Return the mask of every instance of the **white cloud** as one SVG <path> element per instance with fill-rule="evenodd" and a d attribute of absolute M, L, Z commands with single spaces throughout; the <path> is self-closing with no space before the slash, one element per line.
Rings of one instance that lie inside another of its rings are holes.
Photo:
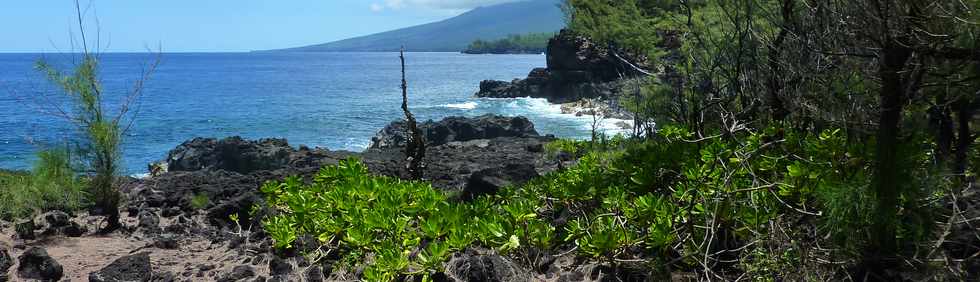
<path fill-rule="evenodd" d="M 405 5 L 405 1 L 403 0 L 386 0 L 385 2 L 387 7 L 391 9 L 400 9 L 404 7 Z"/>
<path fill-rule="evenodd" d="M 523 0 L 385 0 L 384 5 L 377 3 L 372 4 L 371 7 L 372 11 L 380 11 L 386 8 L 389 9 L 400 9 L 408 7 L 418 7 L 442 10 L 466 10 L 482 6 L 486 6 L 510 2 L 517 2 Z"/>

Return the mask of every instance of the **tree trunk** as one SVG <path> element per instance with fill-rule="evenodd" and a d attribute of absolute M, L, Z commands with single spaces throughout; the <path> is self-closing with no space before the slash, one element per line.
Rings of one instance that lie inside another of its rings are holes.
<path fill-rule="evenodd" d="M 792 19 L 792 15 L 794 7 L 793 4 L 794 0 L 783 0 L 781 12 L 782 16 L 782 25 L 778 34 L 773 42 L 768 48 L 768 63 L 770 72 L 767 83 L 768 97 L 772 119 L 775 121 L 783 121 L 789 113 L 779 95 L 783 88 L 783 73 L 779 60 L 782 53 L 783 43 L 788 33 L 788 26 Z"/>
<path fill-rule="evenodd" d="M 900 191 L 898 178 L 905 173 L 898 171 L 902 168 L 898 164 L 897 152 L 899 139 L 899 125 L 906 96 L 902 73 L 911 55 L 911 50 L 905 47 L 898 46 L 893 42 L 881 50 L 879 66 L 879 73 L 882 83 L 879 94 L 880 104 L 880 111 L 877 146 L 876 174 L 874 193 L 877 199 L 877 206 L 875 210 L 872 234 L 871 250 L 877 258 L 883 258 L 893 256 L 897 250 L 896 233 L 894 221 L 898 208 L 898 199 Z"/>
<path fill-rule="evenodd" d="M 972 143 L 973 145 L 974 137 L 970 129 L 970 123 L 973 118 L 975 110 L 971 102 L 967 99 L 962 99 L 958 104 L 957 118 L 958 128 L 954 166 L 954 173 L 961 176 L 965 176 L 967 165 L 967 159 Z"/>
<path fill-rule="evenodd" d="M 930 129 L 931 133 L 935 135 L 936 145 L 936 162 L 939 167 L 945 168 L 949 163 L 949 158 L 953 149 L 954 130 L 953 119 L 950 111 L 947 106 L 948 102 L 945 93 L 940 93 L 936 96 L 935 103 L 937 105 L 929 109 Z"/>

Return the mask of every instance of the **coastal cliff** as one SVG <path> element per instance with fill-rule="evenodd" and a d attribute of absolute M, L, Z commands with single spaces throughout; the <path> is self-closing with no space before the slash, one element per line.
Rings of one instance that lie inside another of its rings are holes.
<path fill-rule="evenodd" d="M 625 79 L 641 75 L 635 69 L 605 46 L 599 44 L 586 37 L 577 35 L 568 30 L 563 30 L 549 40 L 546 53 L 547 67 L 532 69 L 526 78 L 511 81 L 487 80 L 481 82 L 479 90 L 474 96 L 488 98 L 514 98 L 523 97 L 544 98 L 553 103 L 566 103 L 579 101 L 585 99 L 597 99 L 611 101 L 622 95 Z M 632 58 L 628 61 L 640 62 L 643 67 L 648 64 L 643 57 Z"/>

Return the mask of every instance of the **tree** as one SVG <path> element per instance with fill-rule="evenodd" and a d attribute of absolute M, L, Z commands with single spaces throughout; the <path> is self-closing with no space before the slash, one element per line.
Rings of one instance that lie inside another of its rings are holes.
<path fill-rule="evenodd" d="M 89 195 L 94 203 L 94 210 L 107 217 L 107 224 L 101 232 L 110 232 L 120 227 L 118 207 L 121 195 L 114 185 L 120 169 L 121 144 L 124 134 L 131 124 L 123 124 L 130 113 L 130 104 L 134 102 L 142 95 L 143 84 L 155 68 L 159 60 L 153 63 L 148 70 L 144 71 L 131 92 L 126 95 L 125 101 L 115 115 L 110 115 L 105 101 L 106 95 L 99 79 L 98 55 L 90 52 L 83 23 L 83 12 L 77 0 L 75 3 L 81 40 L 82 53 L 80 61 L 75 65 L 72 73 L 63 73 L 43 59 L 37 60 L 36 69 L 45 74 L 49 81 L 59 87 L 69 99 L 73 109 L 63 109 L 56 106 L 58 115 L 73 124 L 79 133 L 78 148 L 85 168 L 83 172 L 90 178 Z"/>
<path fill-rule="evenodd" d="M 877 199 L 874 223 L 871 230 L 875 237 L 869 250 L 874 258 L 878 260 L 893 256 L 898 250 L 895 222 L 899 207 L 899 200 L 910 188 L 901 180 L 909 175 L 898 152 L 903 136 L 903 119 L 910 104 L 925 100 L 917 96 L 930 93 L 933 78 L 937 76 L 941 63 L 953 61 L 977 61 L 980 57 L 976 36 L 976 23 L 957 20 L 976 16 L 977 3 L 969 3 L 958 1 L 913 1 L 871 0 L 870 1 L 820 2 L 819 7 L 827 10 L 814 10 L 813 13 L 828 13 L 831 17 L 844 20 L 824 26 L 816 31 L 828 35 L 825 39 L 834 41 L 837 45 L 823 51 L 840 59 L 865 61 L 871 66 L 867 74 L 877 80 L 878 114 L 876 135 L 874 195 Z M 956 31 L 974 32 L 972 42 L 956 42 L 965 35 Z M 959 67 L 947 71 L 958 73 L 970 70 Z M 934 93 L 945 95 L 945 89 Z"/>

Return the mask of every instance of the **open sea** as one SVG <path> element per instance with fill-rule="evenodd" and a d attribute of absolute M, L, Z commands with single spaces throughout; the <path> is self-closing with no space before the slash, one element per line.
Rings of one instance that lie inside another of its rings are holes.
<path fill-rule="evenodd" d="M 146 173 L 148 163 L 165 158 L 168 151 L 186 140 L 196 137 L 224 137 L 237 135 L 252 139 L 273 137 L 286 138 L 294 147 L 301 144 L 337 150 L 361 151 L 367 147 L 372 136 L 389 122 L 401 118 L 400 66 L 397 53 L 166 53 L 160 55 L 160 63 L 144 86 L 143 95 L 131 107 L 133 117 L 124 142 L 123 157 L 125 172 L 133 175 Z M 469 55 L 454 53 L 406 53 L 410 108 L 419 120 L 436 119 L 454 115 L 473 116 L 489 113 L 526 116 L 533 121 L 539 133 L 571 138 L 586 138 L 590 133 L 592 118 L 561 114 L 560 108 L 541 99 L 484 99 L 472 97 L 484 79 L 509 80 L 525 76 L 532 68 L 545 66 L 545 55 Z M 34 68 L 36 61 L 43 59 L 67 72 L 78 56 L 70 54 L 0 54 L 0 169 L 29 169 L 35 160 L 36 150 L 64 145 L 75 133 L 69 123 L 58 114 L 60 108 L 69 111 L 64 94 Z M 100 73 L 107 104 L 115 111 L 132 90 L 142 71 L 152 64 L 156 54 L 105 53 L 100 55 Z M 606 121 L 605 128 L 614 129 L 613 121 Z"/>

